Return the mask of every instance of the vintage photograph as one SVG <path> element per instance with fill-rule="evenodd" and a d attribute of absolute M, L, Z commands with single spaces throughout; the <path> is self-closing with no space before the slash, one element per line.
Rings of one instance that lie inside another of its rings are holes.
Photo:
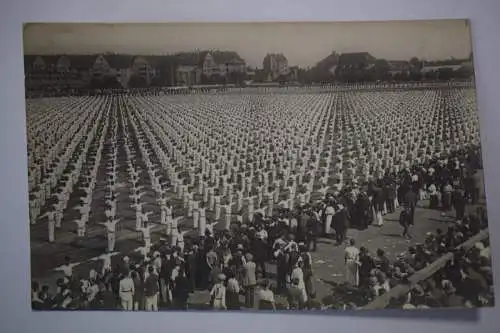
<path fill-rule="evenodd" d="M 493 281 L 470 26 L 468 20 L 434 20 L 430 21 L 239 23 L 136 23 L 130 24 L 26 23 L 23 28 L 29 203 L 31 263 L 31 302 L 33 310 L 111 310 L 134 311 L 207 310 L 250 311 L 472 308 L 494 306 Z"/>

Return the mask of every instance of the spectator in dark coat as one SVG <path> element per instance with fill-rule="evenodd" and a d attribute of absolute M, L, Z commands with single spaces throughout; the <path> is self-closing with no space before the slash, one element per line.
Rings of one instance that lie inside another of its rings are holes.
<path fill-rule="evenodd" d="M 405 204 L 404 206 L 408 208 L 410 217 L 409 222 L 410 220 L 410 225 L 414 225 L 414 221 L 415 209 L 418 201 L 418 197 L 416 192 L 412 189 L 410 189 L 406 194 L 404 200 Z"/>
<path fill-rule="evenodd" d="M 371 271 L 375 268 L 375 263 L 373 259 L 366 248 L 364 247 L 360 247 L 360 252 L 359 259 L 360 263 L 359 274 L 359 282 L 361 287 L 368 287 L 369 285 L 369 280 Z"/>
<path fill-rule="evenodd" d="M 409 228 L 412 223 L 411 218 L 411 208 L 407 207 L 405 207 L 405 209 L 400 213 L 399 222 L 400 224 L 403 228 L 403 234 L 402 234 L 406 239 L 410 239 L 411 237 L 409 233 Z"/>
<path fill-rule="evenodd" d="M 349 222 L 349 214 L 348 210 L 342 205 L 340 203 L 337 207 L 337 210 L 333 218 L 332 222 L 333 226 L 332 226 L 335 231 L 337 244 L 342 244 L 346 238 L 346 234 Z"/>
<path fill-rule="evenodd" d="M 445 279 L 442 283 L 442 287 L 444 291 L 445 296 L 444 294 L 442 301 L 441 299 L 441 305 L 442 303 L 444 307 L 460 308 L 464 306 L 464 298 L 456 294 L 456 290 L 451 281 Z"/>
<path fill-rule="evenodd" d="M 116 308 L 116 300 L 115 296 L 111 290 L 103 283 L 99 283 L 99 291 L 93 301 L 90 307 L 99 310 L 111 310 Z"/>
<path fill-rule="evenodd" d="M 453 193 L 452 198 L 453 205 L 455 209 L 456 213 L 456 220 L 458 221 L 462 221 L 464 217 L 465 212 L 466 202 L 465 192 L 462 188 L 458 187 L 457 187 Z"/>
<path fill-rule="evenodd" d="M 313 252 L 315 252 L 317 248 L 317 239 L 319 228 L 319 222 L 316 217 L 311 211 L 309 215 L 308 213 L 308 218 L 306 226 L 307 231 L 306 242 L 307 249 Z"/>
<path fill-rule="evenodd" d="M 187 278 L 184 270 L 180 270 L 178 275 L 175 279 L 175 287 L 173 291 L 174 307 L 179 310 L 183 310 L 187 309 L 187 304 L 189 297 L 189 295 L 192 290 L 192 286 L 191 281 Z"/>
<path fill-rule="evenodd" d="M 355 204 L 356 206 L 356 215 L 358 219 L 359 227 L 362 230 L 368 229 L 368 225 L 370 225 L 372 221 L 373 217 L 373 215 L 371 211 L 370 202 L 368 196 L 363 191 L 358 197 Z"/>
<path fill-rule="evenodd" d="M 385 251 L 381 249 L 377 249 L 376 253 L 377 257 L 375 259 L 375 267 L 381 271 L 385 273 L 389 272 L 390 265 L 390 261 L 385 253 Z"/>

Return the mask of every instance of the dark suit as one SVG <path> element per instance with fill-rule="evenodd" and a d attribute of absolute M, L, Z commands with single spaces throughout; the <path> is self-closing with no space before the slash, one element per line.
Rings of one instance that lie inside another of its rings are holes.
<path fill-rule="evenodd" d="M 457 220 L 461 220 L 464 218 L 466 202 L 465 194 L 463 190 L 458 189 L 453 192 L 452 198 L 453 202 L 453 205 L 456 211 L 456 218 Z"/>
<path fill-rule="evenodd" d="M 333 217 L 333 227 L 335 230 L 337 243 L 342 243 L 345 239 L 348 226 L 349 216 L 348 212 L 346 208 L 343 209 L 338 211 L 337 211 Z"/>
<path fill-rule="evenodd" d="M 414 220 L 415 210 L 418 199 L 417 195 L 413 190 L 409 190 L 406 194 L 405 197 L 405 201 L 404 199 L 405 204 L 410 210 L 410 224 L 412 225 L 414 224 Z"/>
<path fill-rule="evenodd" d="M 315 251 L 316 251 L 317 247 L 317 239 L 319 223 L 316 218 L 315 216 L 311 216 L 307 221 L 306 229 L 307 229 L 306 245 L 308 250 Z M 312 250 L 311 248 L 312 245 Z"/>

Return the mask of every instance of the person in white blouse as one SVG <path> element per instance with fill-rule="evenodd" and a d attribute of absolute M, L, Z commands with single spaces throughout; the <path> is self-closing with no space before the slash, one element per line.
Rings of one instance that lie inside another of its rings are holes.
<path fill-rule="evenodd" d="M 181 226 L 178 226 L 177 231 L 175 234 L 173 234 L 172 244 L 175 244 L 180 250 L 182 253 L 184 250 L 185 243 L 184 240 L 184 235 L 190 231 L 188 230 L 181 231 Z"/>
<path fill-rule="evenodd" d="M 131 205 L 132 208 L 135 208 L 136 214 L 136 225 L 135 229 L 139 232 L 142 227 L 142 225 L 143 219 L 142 221 L 143 216 L 142 211 L 144 203 L 145 202 L 139 202 Z"/>
<path fill-rule="evenodd" d="M 73 275 L 73 268 L 76 266 L 80 265 L 80 262 L 71 263 L 69 257 L 65 257 L 65 264 L 62 265 L 56 268 L 55 271 L 62 271 L 66 279 L 71 280 L 71 279 Z"/>
<path fill-rule="evenodd" d="M 348 245 L 345 250 L 346 278 L 348 284 L 356 288 L 359 284 L 359 268 L 360 264 L 359 257 L 359 249 L 355 247 L 355 239 L 350 239 Z"/>
<path fill-rule="evenodd" d="M 90 261 L 95 261 L 102 260 L 102 266 L 101 273 L 103 276 L 107 273 L 111 271 L 112 267 L 111 258 L 116 255 L 120 253 L 118 252 L 111 252 L 113 253 L 108 252 L 97 257 L 91 258 Z"/>
<path fill-rule="evenodd" d="M 226 287 L 224 284 L 226 277 L 224 274 L 219 274 L 217 277 L 217 281 L 214 285 L 210 292 L 211 299 L 212 305 L 213 308 L 219 310 L 225 310 L 227 309 L 226 302 Z"/>
<path fill-rule="evenodd" d="M 257 298 L 258 306 L 259 310 L 271 310 L 276 311 L 276 306 L 274 294 L 272 290 L 271 289 L 271 283 L 269 280 L 265 280 L 262 284 L 262 285 L 257 294 Z"/>
<path fill-rule="evenodd" d="M 119 288 L 119 295 L 121 302 L 122 310 L 128 311 L 132 311 L 133 309 L 133 297 L 135 292 L 135 288 L 134 283 L 131 277 L 130 272 L 128 272 L 128 273 L 121 281 L 120 279 Z"/>
<path fill-rule="evenodd" d="M 328 203 L 326 208 L 325 211 L 326 218 L 325 220 L 324 231 L 327 236 L 332 234 L 332 223 L 333 217 L 335 214 L 335 210 L 332 203 Z"/>
<path fill-rule="evenodd" d="M 150 223 L 145 222 L 143 227 L 140 230 L 141 234 L 142 232 L 142 237 L 144 242 L 144 246 L 146 249 L 150 249 L 151 245 L 151 229 L 153 228 L 153 224 L 148 224 Z"/>
<path fill-rule="evenodd" d="M 116 234 L 116 225 L 120 220 L 121 219 L 116 219 L 112 220 L 110 219 L 104 223 L 100 223 L 106 228 L 107 239 L 108 243 L 107 248 L 108 252 L 113 252 L 114 250 L 116 238 L 115 232 Z"/>
<path fill-rule="evenodd" d="M 76 223 L 77 227 L 77 237 L 80 239 L 84 237 L 85 235 L 86 227 L 86 223 L 87 221 L 81 218 L 73 221 Z"/>

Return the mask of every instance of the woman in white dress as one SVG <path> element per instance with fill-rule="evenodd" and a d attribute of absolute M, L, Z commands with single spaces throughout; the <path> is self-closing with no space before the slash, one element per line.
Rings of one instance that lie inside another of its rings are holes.
<path fill-rule="evenodd" d="M 303 271 L 301 267 L 302 267 L 302 262 L 300 261 L 295 264 L 294 270 L 293 268 L 290 279 L 292 281 L 296 279 L 298 280 L 298 284 L 297 286 L 302 292 L 302 294 L 303 302 L 306 303 L 308 298 L 307 295 L 305 284 Z"/>
<path fill-rule="evenodd" d="M 359 283 L 359 264 L 360 266 L 359 257 L 359 250 L 355 246 L 355 240 L 350 238 L 349 244 L 345 249 L 345 253 L 346 275 L 346 282 L 353 287 L 357 287 Z"/>
<path fill-rule="evenodd" d="M 206 216 L 206 210 L 205 205 L 202 201 L 200 204 L 199 202 L 198 213 L 198 221 L 199 235 L 204 235 L 205 233 L 207 223 Z"/>
<path fill-rule="evenodd" d="M 334 209 L 332 204 L 330 203 L 328 203 L 326 208 L 325 210 L 325 214 L 326 216 L 324 229 L 327 236 L 332 234 L 332 228 L 331 226 L 333 217 L 335 214 L 335 209 Z"/>

